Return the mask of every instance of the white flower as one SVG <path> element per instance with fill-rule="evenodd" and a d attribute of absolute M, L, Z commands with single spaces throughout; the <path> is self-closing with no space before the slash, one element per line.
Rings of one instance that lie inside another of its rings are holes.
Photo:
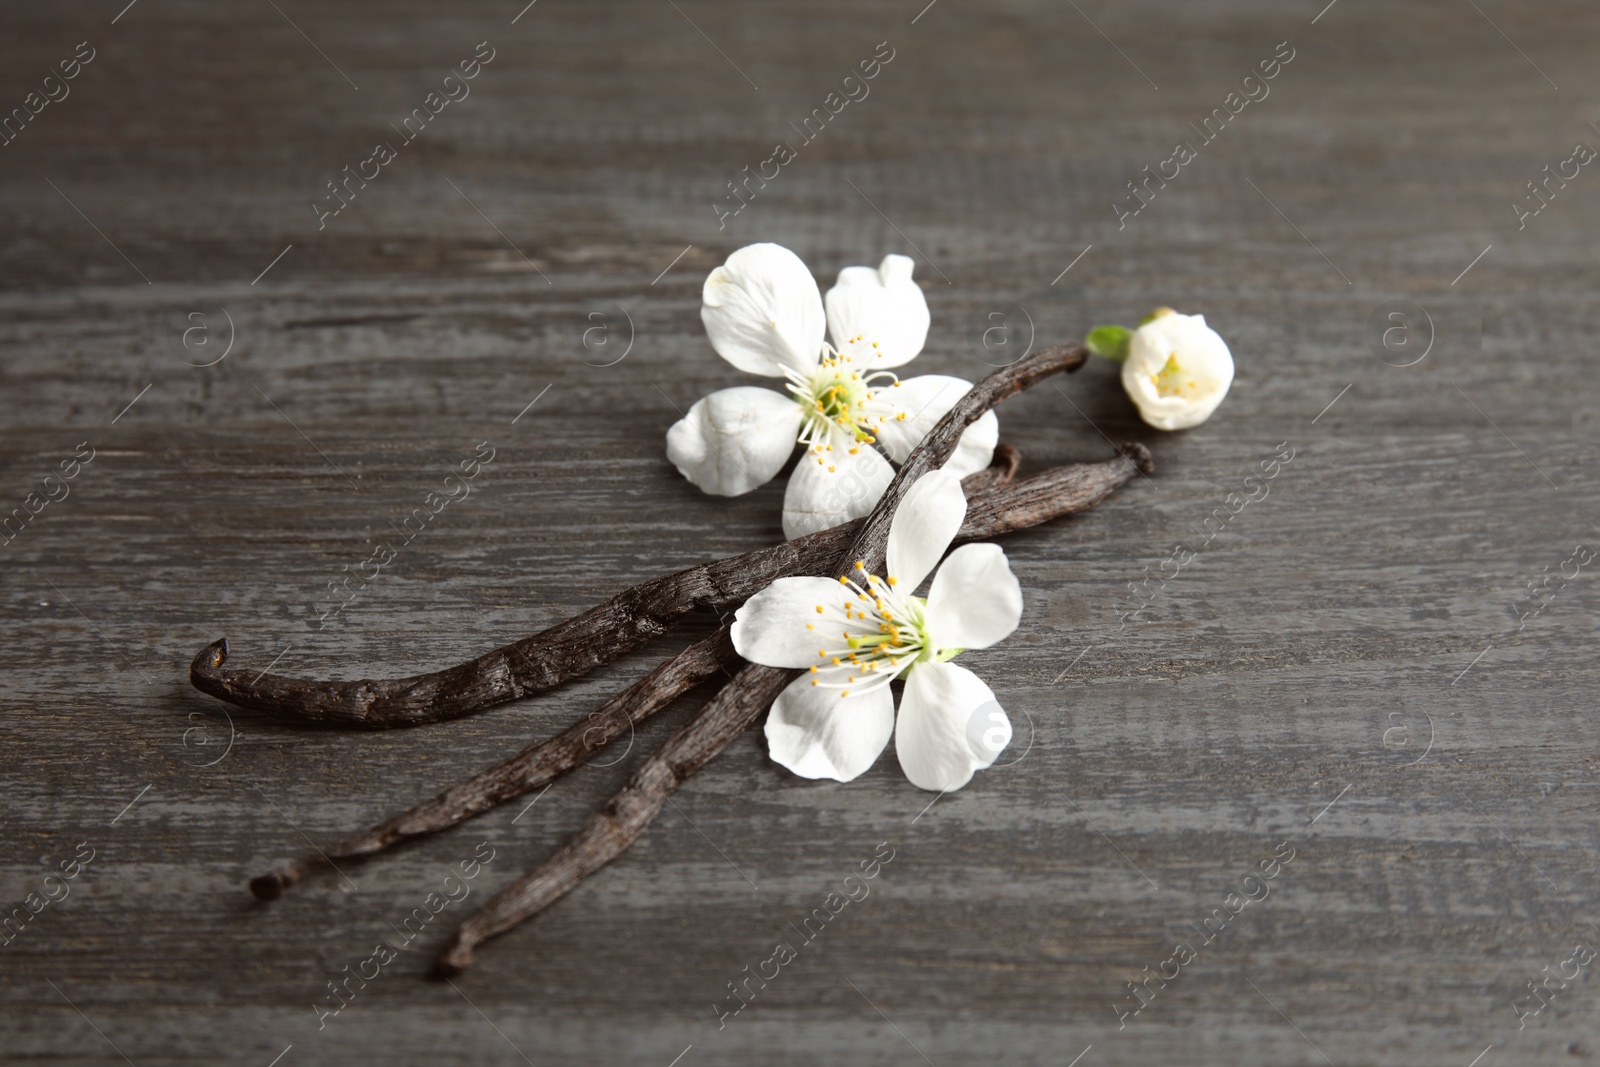
<path fill-rule="evenodd" d="M 977 769 L 989 767 L 1011 739 L 1011 726 L 989 687 L 972 672 L 947 661 L 965 649 L 990 647 L 1016 630 L 1022 611 L 1021 590 L 999 545 L 970 543 L 952 552 L 935 574 L 926 598 L 910 596 L 938 562 L 960 528 L 968 507 L 957 475 L 941 469 L 924 475 L 911 487 L 892 520 L 887 545 L 887 579 L 867 573 L 859 561 L 851 578 L 792 577 L 780 579 L 748 600 L 737 612 L 731 635 L 736 650 L 749 661 L 775 667 L 808 669 L 775 700 L 764 730 L 773 759 L 801 777 L 851 781 L 873 764 L 894 734 L 899 762 L 908 779 L 921 789 L 949 791 L 963 787 Z M 897 722 L 889 682 L 896 677 L 905 681 Z"/>
<path fill-rule="evenodd" d="M 1221 337 L 1205 323 L 1203 315 L 1183 315 L 1164 309 L 1133 332 L 1122 371 L 1122 384 L 1146 423 L 1161 430 L 1182 430 L 1201 424 L 1215 411 L 1229 390 L 1235 369 L 1229 349 Z"/>
<path fill-rule="evenodd" d="M 808 451 L 792 475 L 785 494 L 783 528 L 790 539 L 869 514 L 894 474 L 887 458 L 900 463 L 972 384 L 961 379 L 933 374 L 900 380 L 889 369 L 909 363 L 924 347 L 930 316 L 922 291 L 911 279 L 913 263 L 907 256 L 887 255 L 878 268 L 845 267 L 824 302 L 808 269 L 793 251 L 767 242 L 739 249 L 709 275 L 703 289 L 702 319 L 713 348 L 731 364 L 748 373 L 788 379 L 787 393 L 747 386 L 717 391 L 697 402 L 667 433 L 667 456 L 685 477 L 709 494 L 740 496 L 774 478 L 800 442 Z M 988 466 L 998 437 L 998 422 L 991 411 L 967 428 L 945 469 L 963 476 Z M 834 343 L 824 342 L 825 325 Z"/>

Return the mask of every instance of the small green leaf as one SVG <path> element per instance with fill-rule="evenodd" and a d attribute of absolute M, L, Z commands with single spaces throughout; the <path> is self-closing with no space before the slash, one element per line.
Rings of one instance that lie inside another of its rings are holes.
<path fill-rule="evenodd" d="M 1132 332 L 1124 327 L 1116 325 L 1104 325 L 1092 329 L 1085 338 L 1085 344 L 1092 353 L 1120 364 L 1126 360 Z"/>

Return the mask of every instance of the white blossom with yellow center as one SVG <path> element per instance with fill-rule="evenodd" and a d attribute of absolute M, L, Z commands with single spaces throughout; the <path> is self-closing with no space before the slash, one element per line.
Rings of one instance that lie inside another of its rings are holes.
<path fill-rule="evenodd" d="M 1184 315 L 1164 309 L 1133 332 L 1122 369 L 1122 384 L 1146 423 L 1161 430 L 1187 429 L 1201 424 L 1217 409 L 1228 391 L 1234 376 L 1234 362 L 1225 341 L 1207 325 L 1202 315 Z"/>
<path fill-rule="evenodd" d="M 801 777 L 852 781 L 876 761 L 893 733 L 899 762 L 908 779 L 922 789 L 947 791 L 962 788 L 977 770 L 989 766 L 1010 741 L 1010 725 L 989 687 L 974 674 L 949 660 L 966 650 L 992 646 L 1016 630 L 1023 609 L 1020 587 L 999 545 L 975 544 L 958 547 L 938 568 L 925 598 L 911 595 L 942 557 L 964 521 L 967 505 L 957 475 L 942 469 L 924 475 L 911 487 L 892 520 L 887 544 L 885 577 L 871 574 L 860 564 L 841 578 L 798 577 L 779 579 L 738 609 L 731 633 L 736 650 L 748 660 L 774 667 L 807 669 L 775 700 L 764 729 L 772 758 Z M 889 683 L 897 678 L 905 682 L 897 719 Z M 989 727 L 980 742 L 974 738 L 974 721 Z"/>
<path fill-rule="evenodd" d="M 891 461 L 900 462 L 972 384 L 962 379 L 934 374 L 900 379 L 891 371 L 915 358 L 924 344 L 931 318 L 922 291 L 912 280 L 912 259 L 888 254 L 878 268 L 846 266 L 824 300 L 806 265 L 791 250 L 767 242 L 739 249 L 709 275 L 703 289 L 702 320 L 716 352 L 742 372 L 787 379 L 787 394 L 748 385 L 717 391 L 697 402 L 667 433 L 667 456 L 686 478 L 707 493 L 730 496 L 745 494 L 772 479 L 787 462 L 798 440 L 808 451 L 791 475 L 785 495 L 783 529 L 791 539 L 869 514 L 894 474 Z M 991 411 L 967 428 L 945 469 L 962 476 L 988 466 L 998 437 L 998 422 Z"/>

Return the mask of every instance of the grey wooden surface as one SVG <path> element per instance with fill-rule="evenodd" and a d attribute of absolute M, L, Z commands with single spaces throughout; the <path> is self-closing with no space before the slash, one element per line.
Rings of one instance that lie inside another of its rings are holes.
<path fill-rule="evenodd" d="M 0 583 L 0 897 L 13 909 L 84 842 L 93 862 L 0 953 L 0 1062 L 24 1064 L 967 1064 L 1572 1064 L 1600 1055 L 1595 962 L 1518 1027 L 1528 982 L 1597 946 L 1593 567 L 1529 593 L 1600 532 L 1594 491 L 1597 175 L 1587 166 L 1521 229 L 1509 204 L 1583 142 L 1600 146 L 1595 8 L 1578 2 L 1006 3 L 625 3 L 309 4 L 99 0 L 0 12 L 0 106 L 13 108 L 86 39 L 95 59 L 0 152 L 0 510 L 10 512 L 84 441 L 95 457 L 5 548 Z M 532 631 L 643 578 L 777 539 L 782 482 L 732 502 L 698 495 L 665 462 L 662 436 L 680 408 L 742 378 L 711 353 L 697 319 L 701 279 L 736 246 L 784 242 L 823 279 L 894 250 L 915 256 L 935 323 L 918 370 L 965 375 L 1161 303 L 1204 313 L 1233 345 L 1239 379 L 1211 422 L 1175 436 L 1142 429 L 1105 364 L 1005 404 L 1001 432 L 1035 465 L 1105 457 L 1112 441 L 1147 441 L 1160 467 L 1090 514 L 1006 539 L 1027 603 L 1017 635 L 964 661 L 988 678 L 1018 726 L 1008 763 L 931 805 L 887 757 L 849 786 L 800 781 L 770 763 L 755 731 L 695 777 L 636 848 L 541 917 L 488 946 L 455 988 L 422 977 L 449 924 L 550 852 L 705 695 L 702 690 L 548 793 L 260 906 L 244 890 L 251 874 L 392 812 L 575 720 L 713 623 L 708 617 L 581 683 L 462 722 L 380 735 L 285 728 L 201 697 L 185 681 L 195 651 L 225 634 L 240 665 L 343 677 L 439 666 Z M 473 890 L 323 1029 L 314 1005 L 484 840 L 496 850 Z M 355 165 L 482 40 L 495 58 L 323 231 L 309 205 L 345 164 Z M 338 617 L 316 630 L 316 606 L 481 441 L 497 450 L 469 499 L 451 505 Z M 895 58 L 722 230 L 712 204 L 884 40 Z M 1112 205 L 1285 40 L 1295 59 L 1123 229 Z M 884 841 L 895 858 L 743 1011 L 719 1028 L 716 1004 Z M 1124 626 L 1133 593 L 1283 441 L 1295 459 Z M 1210 945 L 1192 929 L 1285 841 L 1296 857 Z M 1119 1030 L 1118 1004 L 1181 940 L 1198 956 Z M 1371 341 L 1397 300 L 1413 301 L 1413 366 Z"/>

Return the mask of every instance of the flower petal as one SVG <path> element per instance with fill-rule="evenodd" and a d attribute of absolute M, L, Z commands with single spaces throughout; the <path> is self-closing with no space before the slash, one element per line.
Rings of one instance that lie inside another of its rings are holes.
<path fill-rule="evenodd" d="M 809 676 L 802 676 L 790 684 L 775 700 L 764 729 L 772 759 L 801 777 L 849 782 L 869 768 L 883 751 L 894 729 L 893 699 L 888 685 L 843 698 L 838 690 L 812 685 Z"/>
<path fill-rule="evenodd" d="M 743 372 L 782 377 L 784 366 L 806 373 L 818 363 L 824 337 L 825 317 L 816 282 L 800 258 L 779 244 L 763 243 L 742 247 L 709 274 L 703 288 L 702 320 L 712 345 L 721 356 Z"/>
<path fill-rule="evenodd" d="M 695 403 L 685 417 L 670 427 L 667 436 L 667 457 L 687 479 L 709 494 L 727 496 L 741 495 L 773 479 L 793 452 L 804 416 L 792 398 L 765 388 L 746 386 L 717 391 Z"/>
<path fill-rule="evenodd" d="M 904 420 L 892 418 L 875 427 L 873 433 L 894 462 L 901 464 L 915 447 L 962 396 L 971 389 L 971 383 L 959 378 L 940 375 L 918 375 L 878 391 L 874 396 L 907 415 Z M 989 466 L 999 436 L 998 420 L 994 412 L 988 411 L 964 430 L 956 449 L 943 468 L 963 477 Z"/>
<path fill-rule="evenodd" d="M 971 649 L 991 647 L 1015 631 L 1020 621 L 1023 604 L 1020 584 L 1010 569 L 1004 551 L 996 544 L 968 544 L 958 548 L 948 556 L 935 574 L 928 596 L 924 616 L 926 630 L 938 649 Z"/>
<path fill-rule="evenodd" d="M 939 561 L 961 527 L 968 506 L 958 476 L 946 470 L 935 470 L 922 475 L 907 492 L 891 522 L 886 549 L 887 577 L 892 577 L 906 595 L 910 596 Z"/>
<path fill-rule="evenodd" d="M 825 297 L 828 328 L 835 348 L 862 367 L 891 368 L 907 363 L 923 349 L 930 322 L 930 314 L 921 288 L 912 279 L 913 262 L 908 256 L 887 255 L 876 270 L 862 266 L 845 267 Z"/>
<path fill-rule="evenodd" d="M 834 430 L 820 453 L 813 448 L 804 453 L 789 480 L 784 499 L 783 529 L 786 537 L 792 539 L 862 517 L 871 512 L 894 476 L 894 469 L 871 445 L 856 442 L 842 431 Z"/>
<path fill-rule="evenodd" d="M 895 731 L 897 758 L 907 778 L 917 787 L 932 791 L 952 791 L 966 785 L 976 770 L 988 767 L 1011 740 L 1010 722 L 988 686 L 973 673 L 954 664 L 931 661 L 918 663 L 908 674 Z"/>
<path fill-rule="evenodd" d="M 844 648 L 843 603 L 850 591 L 834 579 L 818 577 L 788 577 L 778 579 L 746 601 L 737 611 L 731 630 L 732 642 L 739 655 L 751 662 L 773 667 L 792 668 L 808 667 L 818 663 L 821 648 Z M 820 606 L 831 609 L 825 613 L 816 610 Z"/>

